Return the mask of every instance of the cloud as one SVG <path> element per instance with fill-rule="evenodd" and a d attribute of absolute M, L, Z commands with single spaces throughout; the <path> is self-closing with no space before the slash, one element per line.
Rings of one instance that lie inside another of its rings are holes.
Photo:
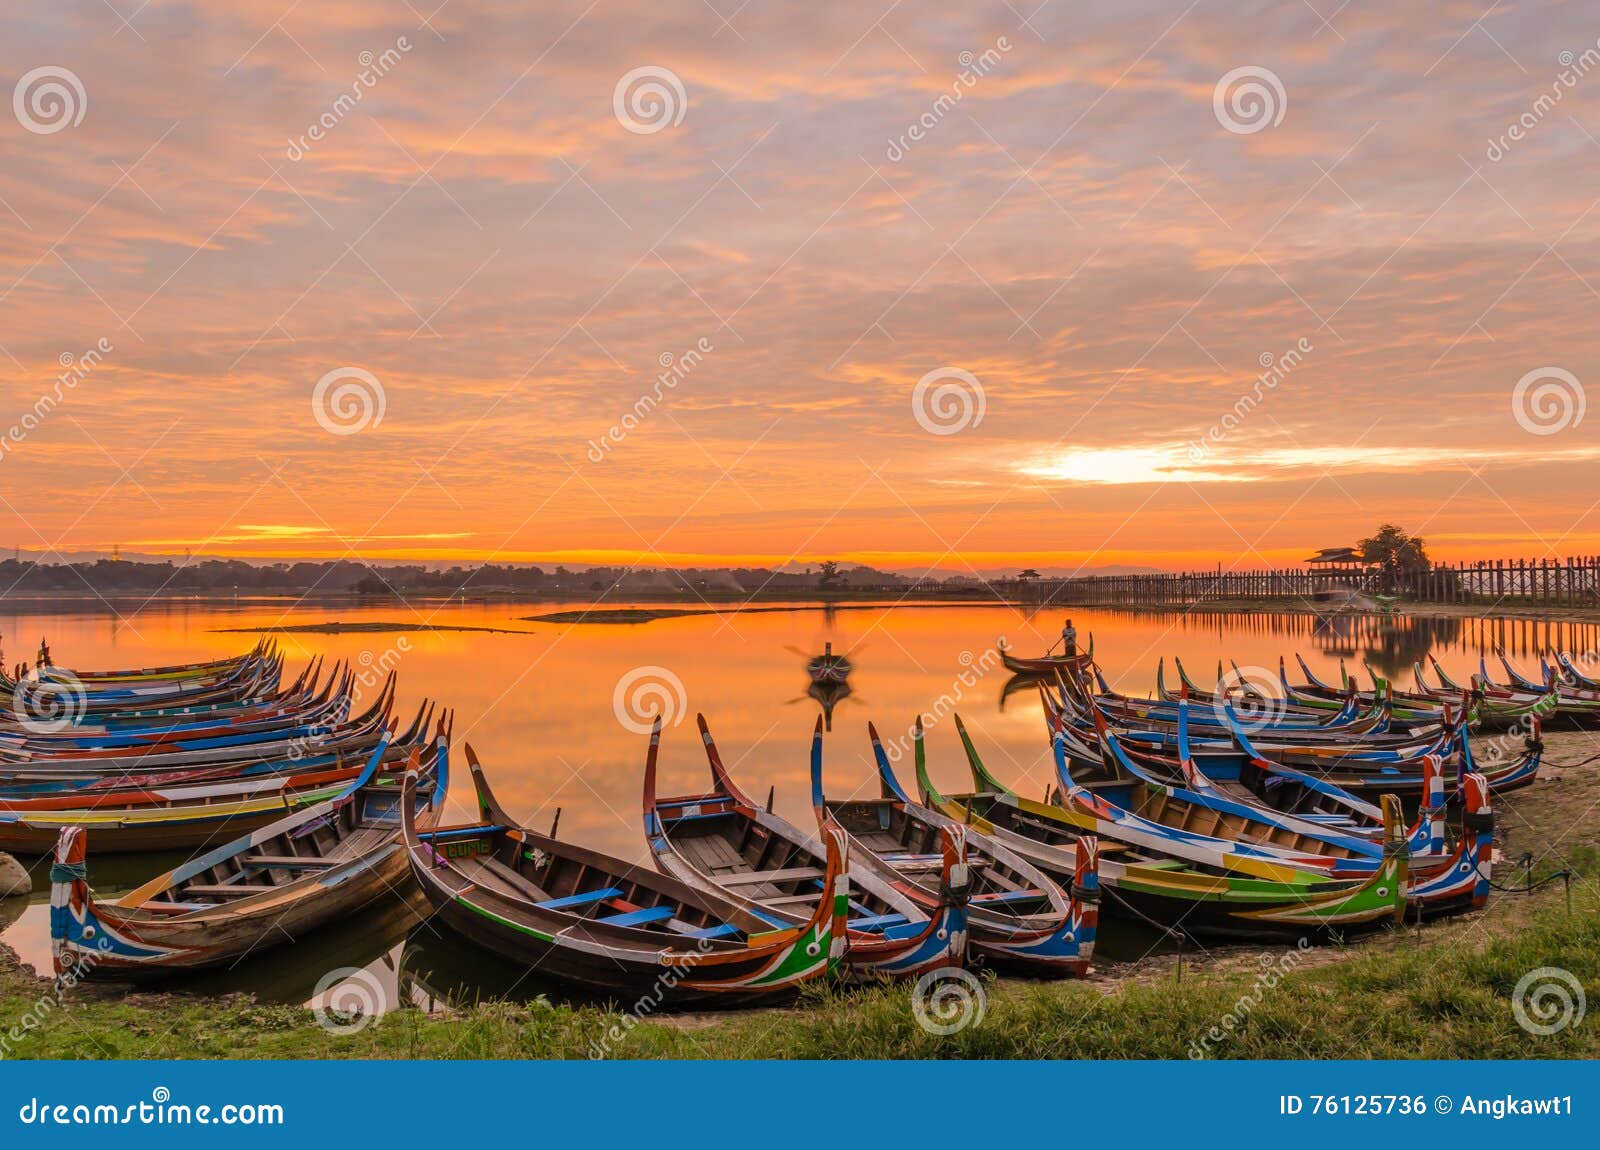
<path fill-rule="evenodd" d="M 63 363 L 105 339 L 115 347 L 42 423 L 0 452 L 1 518 L 20 546 L 74 548 L 152 538 L 237 551 L 314 543 L 394 554 L 820 555 L 874 552 L 1026 554 L 1046 521 L 1083 536 L 1071 545 L 1164 564 L 1232 545 L 1290 554 L 1398 516 L 1459 548 L 1572 547 L 1595 531 L 1585 425 L 1534 439 L 1512 417 L 1511 389 L 1529 370 L 1555 365 L 1592 387 L 1600 372 L 1593 308 L 1600 275 L 1599 151 L 1582 125 L 1600 123 L 1600 76 L 1586 76 L 1497 161 L 1488 147 L 1558 76 L 1557 52 L 1591 46 L 1596 32 L 1572 5 L 1534 11 L 1349 7 L 1322 21 L 1303 4 L 1239 11 L 1097 4 L 1018 10 L 998 1 L 877 15 L 847 4 L 751 6 L 723 19 L 703 5 L 455 0 L 430 18 L 375 0 L 215 5 L 153 0 L 121 25 L 103 8 L 13 4 L 0 18 L 0 73 L 13 79 L 46 62 L 74 70 L 88 95 L 82 123 L 47 136 L 0 125 L 0 428 L 57 388 Z M 1282 123 L 1251 135 L 1229 133 L 1213 113 L 1216 80 L 1242 64 L 1273 70 L 1288 98 Z M 315 381 L 344 366 L 368 370 L 384 387 L 384 420 L 354 436 L 329 435 L 312 416 Z M 672 70 L 687 93 L 682 122 L 651 135 L 628 132 L 613 115 L 614 84 L 644 64 Z M 912 418 L 911 388 L 941 366 L 982 380 L 982 426 L 937 440 Z M 1317 349 L 1251 413 L 1248 434 L 1191 460 L 1187 450 L 1255 385 L 1261 362 L 1304 339 Z M 704 337 L 716 350 L 598 465 L 585 446 L 635 407 L 660 365 Z M 896 161 L 885 151 L 1001 35 L 1015 46 Z M 358 84 L 363 95 L 294 159 L 290 147 Z M 411 47 L 369 87 L 361 61 L 404 38 Z M 1145 504 L 1152 477 L 1196 490 Z M 1088 508 L 1061 492 L 1092 485 Z"/>

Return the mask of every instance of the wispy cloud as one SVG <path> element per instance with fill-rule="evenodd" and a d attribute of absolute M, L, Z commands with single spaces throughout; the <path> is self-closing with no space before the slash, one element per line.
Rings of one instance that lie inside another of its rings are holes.
<path fill-rule="evenodd" d="M 1600 81 L 1582 82 L 1498 161 L 1487 148 L 1598 34 L 1583 6 L 1321 6 L 1192 6 L 949 4 L 866 11 L 847 3 L 721 7 L 615 0 L 523 6 L 455 0 L 436 11 L 368 0 L 210 5 L 154 0 L 129 14 L 31 0 L 0 13 L 0 76 L 59 65 L 83 82 L 83 119 L 43 134 L 7 115 L 0 145 L 0 521 L 14 547 L 72 550 L 133 546 L 450 558 L 605 556 L 623 562 L 902 554 L 960 570 L 976 555 L 1027 556 L 1047 523 L 1125 562 L 1179 563 L 1225 546 L 1292 555 L 1399 518 L 1459 553 L 1575 547 L 1596 533 L 1592 415 L 1548 436 L 1527 431 L 1511 407 L 1517 381 L 1547 366 L 1599 387 Z M 917 381 L 945 367 L 982 381 L 983 419 L 955 436 L 930 435 L 911 411 Z M 1285 114 L 1253 132 L 1232 131 L 1214 111 L 1218 79 L 1242 66 L 1268 69 L 1283 85 Z M 681 82 L 684 113 L 652 132 L 630 131 L 614 111 L 618 80 L 647 65 Z M 1194 461 L 1184 445 L 1233 410 L 1271 357 L 1305 339 L 1317 348 L 1253 411 L 1244 432 Z M 330 433 L 311 408 L 317 381 L 351 368 L 380 384 L 383 410 L 354 434 Z M 715 347 L 600 464 L 584 460 L 585 443 L 631 414 L 673 356 L 705 339 Z M 64 362 L 105 338 L 115 349 L 23 437 L 4 434 L 57 388 Z M 1015 47 L 957 103 L 930 108 L 1000 35 Z M 937 126 L 893 164 L 884 149 L 928 115 Z M 367 86 L 360 76 L 403 36 L 412 47 Z M 324 138 L 290 152 L 328 114 Z"/>

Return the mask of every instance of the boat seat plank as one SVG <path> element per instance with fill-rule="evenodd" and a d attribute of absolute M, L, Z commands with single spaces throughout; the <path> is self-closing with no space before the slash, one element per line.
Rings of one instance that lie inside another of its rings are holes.
<path fill-rule="evenodd" d="M 887 927 L 904 924 L 908 921 L 907 916 L 896 913 L 856 919 L 850 919 L 847 923 L 848 929 L 863 932 L 875 932 L 880 931 Z"/>
<path fill-rule="evenodd" d="M 697 931 L 687 931 L 683 932 L 684 939 L 724 939 L 732 934 L 738 934 L 739 928 L 732 923 L 721 923 L 716 926 L 705 926 Z"/>
<path fill-rule="evenodd" d="M 534 904 L 542 909 L 563 910 L 586 905 L 612 898 L 620 897 L 624 892 L 619 888 L 612 887 L 543 901 Z"/>
<path fill-rule="evenodd" d="M 972 895 L 970 901 L 974 903 L 995 903 L 1021 901 L 1040 898 L 1044 897 L 1043 892 L 1036 889 L 1020 889 Z"/>
<path fill-rule="evenodd" d="M 326 858 L 303 856 L 287 856 L 259 854 L 244 856 L 241 860 L 242 864 L 247 867 L 297 869 L 305 869 L 329 867 L 337 865 L 334 861 Z"/>
<path fill-rule="evenodd" d="M 643 925 L 673 918 L 676 912 L 674 908 L 665 906 L 645 908 L 596 919 L 597 922 L 615 926 L 628 926 Z"/>
<path fill-rule="evenodd" d="M 151 901 L 141 905 L 140 909 L 144 911 L 175 914 L 214 908 L 217 904 L 210 902 L 199 902 L 185 901 L 181 902 Z"/>
<path fill-rule="evenodd" d="M 460 860 L 459 869 L 479 885 L 516 898 L 537 902 L 545 901 L 552 897 L 550 893 L 499 860 L 480 855 L 468 860 Z"/>
<path fill-rule="evenodd" d="M 238 883 L 221 885 L 191 885 L 184 888 L 185 893 L 212 896 L 246 896 L 275 891 L 283 888 L 270 885 L 257 885 Z"/>
<path fill-rule="evenodd" d="M 815 892 L 767 899 L 763 900 L 765 906 L 778 907 L 802 904 L 814 904 L 820 896 Z"/>
<path fill-rule="evenodd" d="M 749 871 L 744 873 L 715 876 L 721 886 L 734 886 L 767 883 L 781 883 L 795 880 L 814 879 L 822 878 L 824 872 L 820 868 L 810 867 L 798 867 L 768 871 Z"/>

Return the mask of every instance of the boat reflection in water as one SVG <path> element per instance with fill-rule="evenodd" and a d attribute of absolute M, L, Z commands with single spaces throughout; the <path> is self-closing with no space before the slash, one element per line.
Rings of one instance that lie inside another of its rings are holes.
<path fill-rule="evenodd" d="M 1038 686 L 1043 681 L 1041 676 L 1031 673 L 1024 672 L 1013 674 L 1002 686 L 999 697 L 999 712 L 1004 713 L 1009 699 L 1019 695 L 1034 697 Z"/>
<path fill-rule="evenodd" d="M 833 727 L 833 711 L 838 704 L 851 696 L 853 692 L 849 684 L 843 681 L 834 683 L 813 683 L 808 689 L 806 697 L 816 701 L 821 707 L 826 731 L 832 732 Z"/>
<path fill-rule="evenodd" d="M 817 702 L 821 707 L 826 731 L 831 732 L 833 728 L 833 713 L 837 705 L 854 694 L 848 680 L 854 669 L 854 665 L 846 654 L 834 654 L 832 642 L 825 642 L 823 654 L 814 656 L 792 646 L 788 649 L 806 660 L 805 667 L 809 682 L 806 694 L 788 701 L 797 704 L 808 698 Z"/>

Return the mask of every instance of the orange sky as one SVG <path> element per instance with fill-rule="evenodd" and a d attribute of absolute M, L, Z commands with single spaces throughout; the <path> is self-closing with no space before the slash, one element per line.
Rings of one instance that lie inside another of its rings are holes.
<path fill-rule="evenodd" d="M 1435 555 L 1466 558 L 1600 553 L 1600 417 L 1580 418 L 1600 369 L 1600 27 L 1584 4 L 1407 6 L 1276 4 L 933 4 L 878 6 L 566 1 L 535 6 L 482 0 L 412 5 L 353 0 L 81 4 L 20 0 L 0 15 L 0 74 L 14 97 L 0 127 L 0 544 L 40 555 L 89 552 L 719 564 L 848 559 L 901 568 L 1289 563 L 1393 519 L 1426 536 Z"/>

